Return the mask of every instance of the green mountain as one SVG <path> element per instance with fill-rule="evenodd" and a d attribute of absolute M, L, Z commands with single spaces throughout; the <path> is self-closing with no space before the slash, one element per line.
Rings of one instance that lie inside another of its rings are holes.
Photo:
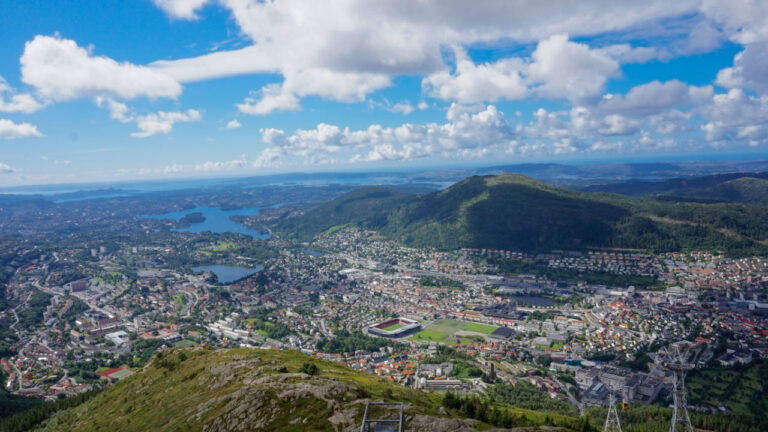
<path fill-rule="evenodd" d="M 367 401 L 391 401 L 404 403 L 407 431 L 471 431 L 492 429 L 492 425 L 477 420 L 461 418 L 455 410 L 443 407 L 442 395 L 407 388 L 372 375 L 361 373 L 335 363 L 323 361 L 292 351 L 245 349 L 214 350 L 198 348 L 193 350 L 175 349 L 159 354 L 142 371 L 108 388 L 80 405 L 55 413 L 36 427 L 44 431 L 122 431 L 359 431 Z M 559 426 L 564 432 L 577 430 L 582 425 L 578 419 L 552 413 L 544 413 L 494 404 L 495 412 L 509 412 L 514 425 L 531 427 L 525 431 L 540 430 L 535 426 L 547 423 Z"/>
<path fill-rule="evenodd" d="M 682 197 L 711 202 L 718 201 L 732 202 L 762 205 L 768 205 L 768 172 L 763 173 L 737 173 L 721 174 L 692 178 L 679 178 L 662 181 L 634 181 L 612 184 L 589 186 L 582 190 L 590 192 L 604 192 L 617 193 L 632 196 L 649 196 Z"/>
<path fill-rule="evenodd" d="M 615 194 L 587 193 L 552 186 L 521 175 L 504 174 L 495 176 L 473 176 L 442 191 L 421 195 L 411 195 L 384 188 L 368 188 L 357 190 L 303 212 L 279 220 L 271 229 L 284 235 L 306 240 L 319 233 L 349 226 L 376 230 L 387 237 L 399 239 L 412 246 L 429 246 L 445 249 L 464 247 L 495 248 L 528 251 L 544 251 L 554 249 L 583 249 L 589 247 L 635 248 L 657 251 L 674 251 L 686 249 L 723 250 L 735 255 L 768 253 L 768 209 L 754 206 L 717 203 L 710 204 L 668 199 L 632 198 Z"/>

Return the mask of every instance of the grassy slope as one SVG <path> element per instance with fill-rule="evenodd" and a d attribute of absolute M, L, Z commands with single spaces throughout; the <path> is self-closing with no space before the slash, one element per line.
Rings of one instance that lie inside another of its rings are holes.
<path fill-rule="evenodd" d="M 414 246 L 430 246 L 446 249 L 465 247 L 497 248 L 528 251 L 542 251 L 554 249 L 583 249 L 591 246 L 647 249 L 657 251 L 670 251 L 686 249 L 712 249 L 729 251 L 734 255 L 765 253 L 768 248 L 759 242 L 768 239 L 768 209 L 734 204 L 707 204 L 630 198 L 625 196 L 601 193 L 589 194 L 551 186 L 524 176 L 506 174 L 498 176 L 471 177 L 443 191 L 417 196 L 381 188 L 367 188 L 352 192 L 308 211 L 304 215 L 279 222 L 275 231 L 305 239 L 339 225 L 347 225 L 378 230 L 383 234 Z"/>
<path fill-rule="evenodd" d="M 174 349 L 153 360 L 143 371 L 116 384 L 80 406 L 57 414 L 41 427 L 45 431 L 145 431 L 149 430 L 196 431 L 213 426 L 230 430 L 330 431 L 335 429 L 328 419 L 335 413 L 334 404 L 339 403 L 342 409 L 339 418 L 344 427 L 359 427 L 366 399 L 406 402 L 407 418 L 420 414 L 439 418 L 440 395 L 402 387 L 372 375 L 359 373 L 338 364 L 314 359 L 293 351 L 275 351 L 250 349 L 214 350 L 201 349 L 187 350 Z M 526 416 L 534 424 L 543 424 L 546 415 L 532 411 L 503 407 Z M 319 366 L 320 373 L 314 377 L 296 374 L 307 360 Z M 478 430 L 486 429 L 490 425 L 476 423 Z M 574 420 L 564 417 L 557 420 L 568 423 Z"/>

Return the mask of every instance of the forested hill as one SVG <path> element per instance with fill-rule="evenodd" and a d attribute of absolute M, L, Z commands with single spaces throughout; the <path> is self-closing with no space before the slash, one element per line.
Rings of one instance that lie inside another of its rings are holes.
<path fill-rule="evenodd" d="M 590 247 L 609 247 L 645 249 L 658 252 L 694 249 L 722 250 L 734 255 L 763 254 L 768 252 L 768 208 L 730 203 L 704 203 L 670 199 L 634 198 L 613 194 L 580 192 L 549 185 L 521 175 L 505 174 L 496 176 L 472 176 L 442 191 L 421 195 L 412 195 L 384 188 L 366 188 L 354 191 L 301 213 L 289 214 L 271 228 L 284 235 L 306 240 L 317 234 L 344 226 L 352 226 L 376 230 L 387 237 L 399 239 L 412 246 L 429 246 L 445 249 L 464 247 L 496 248 L 524 251 L 544 251 L 554 249 L 584 249 Z"/>
<path fill-rule="evenodd" d="M 662 181 L 632 181 L 620 183 L 590 186 L 583 189 L 588 192 L 604 192 L 617 193 L 632 196 L 650 196 L 683 197 L 712 202 L 716 201 L 735 202 L 762 205 L 768 205 L 768 172 L 762 173 L 731 173 L 692 178 L 679 178 Z"/>

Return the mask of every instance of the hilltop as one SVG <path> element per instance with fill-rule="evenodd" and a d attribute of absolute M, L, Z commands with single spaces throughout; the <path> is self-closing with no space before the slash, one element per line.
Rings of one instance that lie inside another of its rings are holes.
<path fill-rule="evenodd" d="M 683 197 L 712 202 L 717 201 L 753 204 L 768 206 L 768 172 L 762 173 L 737 173 L 721 174 L 691 178 L 678 178 L 662 181 L 634 181 L 585 187 L 583 191 L 594 192 L 606 192 L 622 194 L 632 196 L 650 196 Z"/>
<path fill-rule="evenodd" d="M 56 413 L 37 430 L 52 431 L 228 431 L 266 430 L 295 431 L 358 431 L 367 401 L 378 400 L 404 402 L 406 424 L 409 431 L 456 432 L 494 429 L 490 425 L 476 420 L 459 418 L 441 406 L 442 396 L 406 388 L 371 375 L 360 373 L 341 365 L 316 359 L 294 351 L 280 351 L 249 349 L 214 350 L 199 348 L 193 350 L 175 349 L 158 354 L 142 371 L 108 388 L 81 405 Z M 516 425 L 528 427 L 516 430 L 536 431 L 535 425 L 547 423 L 560 425 L 562 431 L 573 430 L 581 424 L 578 419 L 554 414 L 544 414 L 497 404 L 496 410 L 507 410 L 515 415 Z M 315 364 L 318 373 L 311 375 L 302 372 L 305 363 Z"/>
<path fill-rule="evenodd" d="M 442 191 L 421 195 L 415 195 L 377 187 L 359 189 L 295 215 L 280 219 L 272 228 L 284 235 L 306 240 L 317 234 L 348 226 L 375 230 L 388 237 L 398 239 L 409 245 L 452 249 L 467 247 L 509 249 L 523 251 L 544 251 L 554 249 L 584 249 L 590 247 L 634 248 L 661 252 L 691 249 L 724 250 L 734 255 L 759 254 L 768 251 L 765 241 L 768 237 L 768 208 L 728 203 L 703 203 L 669 199 L 633 198 L 615 194 L 582 192 L 554 186 L 518 174 L 503 174 L 492 176 L 472 176 Z"/>

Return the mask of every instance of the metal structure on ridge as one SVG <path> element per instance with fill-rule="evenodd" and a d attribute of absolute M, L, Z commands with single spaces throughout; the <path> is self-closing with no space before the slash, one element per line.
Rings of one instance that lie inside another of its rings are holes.
<path fill-rule="evenodd" d="M 674 404 L 672 417 L 669 432 L 694 432 L 687 409 L 687 400 L 686 391 L 684 383 L 686 373 L 692 369 L 694 366 L 686 361 L 687 345 L 682 343 L 677 343 L 672 345 L 673 352 L 671 353 L 670 357 L 664 364 L 665 367 L 673 372 L 673 396 Z"/>
<path fill-rule="evenodd" d="M 622 431 L 616 408 L 616 403 L 614 393 L 611 391 L 609 394 L 609 408 L 607 414 L 604 430 L 604 432 L 622 432 Z"/>

